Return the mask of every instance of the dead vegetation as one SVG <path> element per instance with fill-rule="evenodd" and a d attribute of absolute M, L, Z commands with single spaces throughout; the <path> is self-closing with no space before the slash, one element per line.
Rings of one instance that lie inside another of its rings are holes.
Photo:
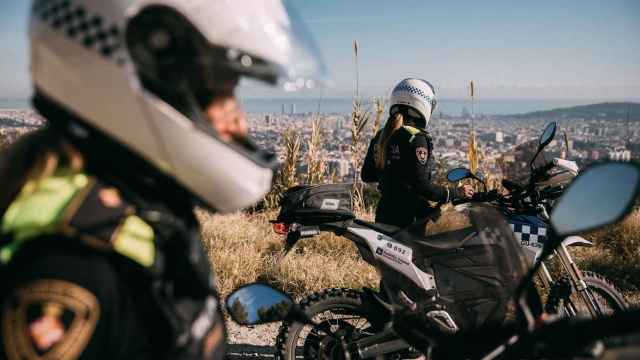
<path fill-rule="evenodd" d="M 580 248 L 574 251 L 579 262 L 585 269 L 595 271 L 607 277 L 623 290 L 634 297 L 635 303 L 640 304 L 640 262 L 640 210 L 636 210 L 619 223 L 585 235 L 586 238 L 594 242 L 595 246 L 591 248 Z"/>
<path fill-rule="evenodd" d="M 201 221 L 204 244 L 218 278 L 220 290 L 224 297 L 232 290 L 245 283 L 256 281 L 266 281 L 296 296 L 313 292 L 328 287 L 341 287 L 360 288 L 364 286 L 376 286 L 378 279 L 375 269 L 361 260 L 355 247 L 348 240 L 329 234 L 323 234 L 314 238 L 301 240 L 287 256 L 283 257 L 284 238 L 274 233 L 268 221 L 277 215 L 273 212 L 256 213 L 251 215 L 240 213 L 222 216 L 200 212 L 199 217 Z"/>

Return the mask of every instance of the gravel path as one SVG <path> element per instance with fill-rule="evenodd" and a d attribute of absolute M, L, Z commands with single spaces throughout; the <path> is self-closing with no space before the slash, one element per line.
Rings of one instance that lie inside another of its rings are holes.
<path fill-rule="evenodd" d="M 230 344 L 227 350 L 227 358 L 236 360 L 245 359 L 275 359 L 275 341 L 280 323 L 276 323 L 249 327 L 237 325 L 234 321 L 228 320 L 227 323 L 228 339 Z"/>

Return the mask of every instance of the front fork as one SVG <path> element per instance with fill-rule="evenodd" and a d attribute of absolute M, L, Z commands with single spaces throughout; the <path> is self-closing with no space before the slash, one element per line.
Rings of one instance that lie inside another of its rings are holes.
<path fill-rule="evenodd" d="M 540 280 L 542 281 L 544 288 L 549 289 L 550 289 L 553 281 L 549 271 L 544 262 L 542 262 L 538 271 L 538 275 Z"/>
<path fill-rule="evenodd" d="M 586 305 L 593 319 L 601 315 L 601 310 L 590 292 L 585 281 L 581 272 L 573 260 L 565 245 L 561 243 L 559 247 L 555 250 L 565 271 L 570 275 L 572 286 L 578 293 L 578 295 Z M 551 283 L 552 279 L 546 266 L 542 263 L 541 270 L 541 277 L 546 286 Z M 541 205 L 540 209 L 545 217 L 549 219 L 549 215 L 545 207 Z"/>
<path fill-rule="evenodd" d="M 568 273 L 573 287 L 577 292 L 578 295 L 586 305 L 592 318 L 600 317 L 601 312 L 599 307 L 588 288 L 581 272 L 573 260 L 565 245 L 561 244 L 555 252 L 559 257 L 564 270 Z"/>

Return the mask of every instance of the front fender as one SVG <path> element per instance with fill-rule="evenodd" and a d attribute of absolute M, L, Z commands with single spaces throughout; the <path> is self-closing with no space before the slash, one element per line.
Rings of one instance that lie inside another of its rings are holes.
<path fill-rule="evenodd" d="M 592 247 L 593 243 L 579 236 L 569 236 L 562 241 L 562 244 L 566 246 L 581 246 Z"/>

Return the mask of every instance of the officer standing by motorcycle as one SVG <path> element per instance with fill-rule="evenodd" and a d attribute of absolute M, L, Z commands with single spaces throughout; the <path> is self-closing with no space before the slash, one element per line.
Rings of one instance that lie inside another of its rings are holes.
<path fill-rule="evenodd" d="M 0 235 L 1 327 L 0 359 L 56 358 L 61 359 L 140 359 L 155 358 L 190 359 L 223 359 L 226 335 L 210 264 L 203 248 L 193 208 L 195 204 L 220 212 L 234 211 L 257 202 L 270 188 L 274 162 L 246 137 L 246 120 L 233 92 L 241 76 L 275 84 L 292 75 L 297 84 L 310 82 L 308 75 L 325 71 L 313 44 L 299 36 L 307 33 L 290 9 L 278 0 L 215 1 L 147 0 L 34 0 L 30 22 L 31 68 L 34 87 L 33 105 L 48 121 L 44 128 L 21 139 L 0 156 Z"/>
<path fill-rule="evenodd" d="M 437 104 L 435 90 L 429 82 L 415 78 L 406 78 L 396 85 L 392 92 L 390 100 L 390 116 L 383 129 L 376 134 L 370 143 L 361 172 L 361 179 L 366 182 L 379 182 L 379 189 L 382 195 L 377 207 L 376 222 L 405 227 L 417 220 L 431 216 L 437 209 L 428 202 L 444 203 L 460 198 L 473 196 L 473 188 L 467 185 L 461 188 L 450 188 L 432 183 L 433 143 L 426 129 Z"/>

